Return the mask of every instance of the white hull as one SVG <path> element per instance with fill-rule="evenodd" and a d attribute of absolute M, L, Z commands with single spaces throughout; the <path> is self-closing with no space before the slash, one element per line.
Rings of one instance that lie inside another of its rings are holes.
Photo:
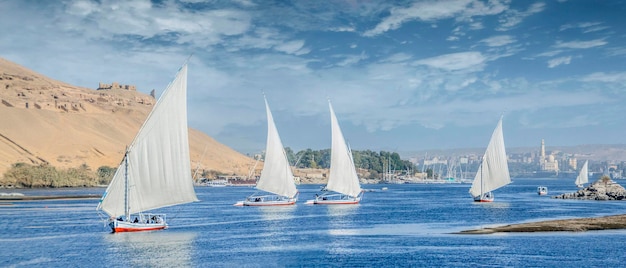
<path fill-rule="evenodd" d="M 109 225 L 114 233 L 121 232 L 128 232 L 149 231 L 166 229 L 168 225 L 167 224 L 165 219 L 165 215 L 159 215 L 157 216 L 153 215 L 149 215 L 145 217 L 141 216 L 132 222 L 113 219 L 109 221 Z"/>
<path fill-rule="evenodd" d="M 329 205 L 352 204 L 359 204 L 362 198 L 364 192 L 362 191 L 359 195 L 355 197 L 347 195 L 336 193 L 325 193 L 320 196 L 316 196 L 316 198 L 312 200 L 307 200 L 306 204 Z"/>
<path fill-rule="evenodd" d="M 247 198 L 243 201 L 240 201 L 234 204 L 234 206 L 278 206 L 295 205 L 298 195 L 297 193 L 295 196 L 290 198 L 282 196 L 274 195 L 253 195 Z"/>
<path fill-rule="evenodd" d="M 539 187 L 538 187 L 537 191 L 538 195 L 546 195 L 548 194 L 548 190 L 547 187 L 541 186 Z"/>

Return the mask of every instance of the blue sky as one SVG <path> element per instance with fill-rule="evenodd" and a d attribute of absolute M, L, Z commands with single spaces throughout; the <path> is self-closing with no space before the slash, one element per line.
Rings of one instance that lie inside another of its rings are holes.
<path fill-rule="evenodd" d="M 547 145 L 622 144 L 626 142 L 626 15 L 626 1 L 509 1 L 452 0 L 448 1 L 258 1 L 250 0 L 228 1 L 165 0 L 161 1 L 9 1 L 0 1 L 0 56 L 59 80 L 83 87 L 95 88 L 99 82 L 117 82 L 136 85 L 140 91 L 147 93 L 153 89 L 162 92 L 187 57 L 194 53 L 188 66 L 189 124 L 242 153 L 261 152 L 265 147 L 266 125 L 262 92 L 265 92 L 284 145 L 296 150 L 330 148 L 330 120 L 326 99 L 330 98 L 346 138 L 353 149 L 408 151 L 461 148 L 484 148 L 500 116 L 505 115 L 503 124 L 506 146 L 511 147 L 539 146 L 542 137 Z"/>

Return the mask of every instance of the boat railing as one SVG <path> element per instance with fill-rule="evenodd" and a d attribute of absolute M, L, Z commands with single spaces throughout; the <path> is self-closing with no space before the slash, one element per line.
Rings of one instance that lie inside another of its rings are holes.
<path fill-rule="evenodd" d="M 166 221 L 166 214 L 144 213 L 140 213 L 140 214 L 133 216 L 131 215 L 129 219 L 126 221 L 133 223 L 157 224 L 165 223 Z M 122 220 L 121 216 L 120 218 L 116 219 L 119 221 Z"/>

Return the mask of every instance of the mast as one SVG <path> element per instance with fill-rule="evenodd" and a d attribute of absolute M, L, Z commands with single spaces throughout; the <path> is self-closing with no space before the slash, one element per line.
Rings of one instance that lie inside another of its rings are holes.
<path fill-rule="evenodd" d="M 125 173 L 125 185 L 124 202 L 125 214 L 125 218 L 127 222 L 130 222 L 130 212 L 128 198 L 129 192 L 128 173 L 128 162 L 127 153 L 129 152 L 126 152 L 124 157 Z"/>

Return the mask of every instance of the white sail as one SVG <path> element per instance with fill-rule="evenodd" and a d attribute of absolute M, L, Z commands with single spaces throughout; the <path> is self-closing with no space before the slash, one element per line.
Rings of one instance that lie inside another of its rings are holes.
<path fill-rule="evenodd" d="M 586 161 L 580 171 L 579 174 L 576 179 L 575 184 L 578 185 L 582 186 L 583 184 L 588 183 L 588 161 Z"/>
<path fill-rule="evenodd" d="M 259 181 L 257 183 L 256 188 L 268 192 L 281 196 L 292 197 L 296 195 L 297 191 L 291 169 L 278 132 L 273 119 L 267 100 L 265 100 L 268 128 L 266 148 L 264 164 Z"/>
<path fill-rule="evenodd" d="M 330 172 L 328 182 L 326 189 L 347 195 L 355 197 L 362 191 L 359 182 L 351 152 L 347 146 L 330 101 L 329 100 L 329 105 L 331 117 L 331 126 L 332 138 L 331 157 Z"/>
<path fill-rule="evenodd" d="M 191 174 L 190 159 L 188 139 L 186 94 L 187 88 L 187 66 L 184 65 L 159 99 L 128 149 L 126 154 L 128 166 L 122 161 L 104 195 L 98 207 L 112 217 L 117 217 L 125 214 L 125 198 L 127 197 L 130 214 L 168 206 L 198 201 L 193 186 Z M 128 192 L 126 193 L 125 180 L 126 168 L 128 173 Z"/>
<path fill-rule="evenodd" d="M 502 119 L 501 117 L 492 135 L 481 164 L 477 172 L 469 192 L 474 197 L 479 196 L 483 194 L 497 189 L 510 183 L 510 179 L 508 167 L 502 128 Z"/>

